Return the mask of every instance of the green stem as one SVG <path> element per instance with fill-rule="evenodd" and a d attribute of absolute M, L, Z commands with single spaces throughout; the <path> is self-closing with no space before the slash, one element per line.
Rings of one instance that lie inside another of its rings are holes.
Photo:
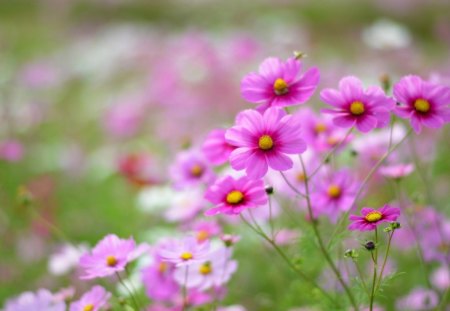
<path fill-rule="evenodd" d="M 376 291 L 375 293 L 375 288 L 377 277 L 377 269 L 378 249 L 378 236 L 377 232 L 378 232 L 377 228 L 375 228 L 375 250 L 371 252 L 372 259 L 374 264 L 373 272 L 373 276 L 372 287 L 370 298 L 370 311 L 373 311 L 373 305 L 375 297 Z M 375 252 L 375 256 L 374 254 Z"/>
<path fill-rule="evenodd" d="M 296 267 L 282 250 L 278 246 L 275 242 L 262 231 L 257 228 L 252 226 L 245 218 L 242 214 L 240 216 L 243 222 L 249 227 L 258 235 L 271 245 L 273 248 L 287 264 L 298 276 L 319 290 L 323 295 L 325 297 L 336 306 L 337 305 L 333 298 L 322 288 L 313 280 Z"/>
<path fill-rule="evenodd" d="M 119 282 L 125 289 L 129 294 L 131 298 L 136 309 L 136 310 L 140 310 L 140 308 L 135 297 L 132 292 L 125 283 L 118 272 L 115 273 L 119 281 Z"/>
<path fill-rule="evenodd" d="M 305 189 L 307 205 L 309 215 L 315 236 L 318 241 L 320 249 L 322 253 L 333 272 L 336 276 L 339 282 L 344 289 L 350 301 L 353 306 L 355 311 L 360 310 L 353 295 L 350 289 L 346 283 L 343 279 L 342 276 L 331 258 L 325 246 L 318 229 L 317 224 L 315 220 L 313 215 L 309 192 L 309 182 L 308 184 L 309 177 L 306 177 L 304 181 L 305 185 Z M 308 176 L 306 172 L 306 167 L 302 157 L 300 156 L 300 160 L 302 167 L 305 176 Z"/>
<path fill-rule="evenodd" d="M 351 127 L 347 132 L 343 139 L 338 142 L 325 156 L 323 160 L 315 170 L 308 176 L 305 172 L 305 176 L 307 176 L 307 178 L 311 179 L 320 169 L 329 159 L 332 154 L 346 141 L 348 137 L 351 133 L 354 127 Z"/>
<path fill-rule="evenodd" d="M 364 278 L 363 274 L 359 266 L 354 258 L 352 258 L 352 260 L 355 266 L 359 276 L 361 280 L 361 282 L 364 288 L 368 298 L 370 299 L 370 294 L 366 284 Z"/>
<path fill-rule="evenodd" d="M 389 253 L 392 239 L 394 234 L 395 230 L 390 233 L 389 234 L 388 244 L 387 247 L 383 261 L 383 262 L 375 290 L 375 294 L 377 293 L 381 285 L 381 283 L 385 267 Z"/>

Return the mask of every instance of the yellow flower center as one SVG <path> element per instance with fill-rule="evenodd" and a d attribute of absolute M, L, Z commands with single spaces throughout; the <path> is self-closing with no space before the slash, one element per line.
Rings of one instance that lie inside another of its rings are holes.
<path fill-rule="evenodd" d="M 339 186 L 335 185 L 331 185 L 327 190 L 327 194 L 331 197 L 334 198 L 338 198 L 341 194 L 341 188 Z"/>
<path fill-rule="evenodd" d="M 159 265 L 158 270 L 161 274 L 162 273 L 166 272 L 168 268 L 168 264 L 165 262 L 160 262 Z"/>
<path fill-rule="evenodd" d="M 280 78 L 276 79 L 273 85 L 273 88 L 276 95 L 282 95 L 288 93 L 288 85 L 284 79 Z"/>
<path fill-rule="evenodd" d="M 263 150 L 269 150 L 273 148 L 274 143 L 272 139 L 269 135 L 264 135 L 260 137 L 258 143 L 259 148 Z"/>
<path fill-rule="evenodd" d="M 192 176 L 197 177 L 198 177 L 202 176 L 203 172 L 203 168 L 200 165 L 196 164 L 191 167 L 191 171 L 190 171 L 192 175 Z"/>
<path fill-rule="evenodd" d="M 116 257 L 111 255 L 106 257 L 106 262 L 107 266 L 112 267 L 114 267 L 117 263 L 118 261 Z"/>
<path fill-rule="evenodd" d="M 244 196 L 242 192 L 237 190 L 233 190 L 227 194 L 226 200 L 228 204 L 236 205 L 242 202 L 244 198 Z"/>
<path fill-rule="evenodd" d="M 183 252 L 180 256 L 180 257 L 183 261 L 187 261 L 192 259 L 193 258 L 193 254 L 190 252 Z"/>
<path fill-rule="evenodd" d="M 200 230 L 197 234 L 197 241 L 202 242 L 208 239 L 209 238 L 209 234 L 208 231 L 204 230 Z"/>
<path fill-rule="evenodd" d="M 212 268 L 210 262 L 207 262 L 203 264 L 199 267 L 199 270 L 200 274 L 205 275 L 207 275 L 211 273 L 212 272 Z"/>
<path fill-rule="evenodd" d="M 416 99 L 414 103 L 414 107 L 417 112 L 424 113 L 428 112 L 430 109 L 430 104 L 427 100 L 421 99 Z"/>
<path fill-rule="evenodd" d="M 327 130 L 327 126 L 323 123 L 317 123 L 315 127 L 315 128 L 316 133 L 322 133 L 326 131 Z"/>
<path fill-rule="evenodd" d="M 302 172 L 301 172 L 297 174 L 296 178 L 298 182 L 304 182 L 306 178 L 305 174 Z"/>
<path fill-rule="evenodd" d="M 378 211 L 372 211 L 365 216 L 365 220 L 369 222 L 375 222 L 381 219 L 383 214 Z"/>
<path fill-rule="evenodd" d="M 88 304 L 84 306 L 83 311 L 90 311 L 94 310 L 94 305 L 92 304 Z"/>
<path fill-rule="evenodd" d="M 363 114 L 365 110 L 364 104 L 362 102 L 358 101 L 355 101 L 351 103 L 350 108 L 350 112 L 354 115 L 358 115 L 356 116 Z"/>

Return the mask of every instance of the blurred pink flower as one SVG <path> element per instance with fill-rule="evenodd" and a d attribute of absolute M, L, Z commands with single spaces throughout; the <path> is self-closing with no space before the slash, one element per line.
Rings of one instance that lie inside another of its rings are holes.
<path fill-rule="evenodd" d="M 406 176 L 410 175 L 414 170 L 414 164 L 411 163 L 405 164 L 400 163 L 400 164 L 382 166 L 379 170 L 379 173 L 385 177 L 395 179 L 399 179 Z"/>
<path fill-rule="evenodd" d="M 194 262 L 202 261 L 203 259 L 207 257 L 210 251 L 210 246 L 209 242 L 198 243 L 196 238 L 191 236 L 187 236 L 180 240 L 171 240 L 160 247 L 159 253 L 160 257 L 165 261 L 173 263 L 178 267 L 179 266 L 188 265 Z"/>
<path fill-rule="evenodd" d="M 185 189 L 191 186 L 195 186 L 212 182 L 216 178 L 211 168 L 206 160 L 200 152 L 192 149 L 192 150 L 183 151 L 177 154 L 175 161 L 169 168 L 169 172 L 175 188 L 178 189 Z"/>
<path fill-rule="evenodd" d="M 32 292 L 25 292 L 14 298 L 6 301 L 3 311 L 61 311 L 65 311 L 66 309 L 65 303 L 62 301 L 56 301 L 54 295 L 46 289 L 39 289 L 36 293 Z"/>
<path fill-rule="evenodd" d="M 438 306 L 439 300 L 437 293 L 431 290 L 420 288 L 415 288 L 405 297 L 399 299 L 396 304 L 396 309 L 401 310 L 419 311 L 434 310 Z"/>
<path fill-rule="evenodd" d="M 215 129 L 210 132 L 204 142 L 202 146 L 202 151 L 208 161 L 214 165 L 220 165 L 228 162 L 230 154 L 236 148 L 229 144 L 225 139 L 225 135 L 226 129 Z"/>
<path fill-rule="evenodd" d="M 24 153 L 24 148 L 23 144 L 16 140 L 5 140 L 7 141 L 0 142 L 0 159 L 11 162 L 16 162 L 20 161 L 23 157 Z"/>
<path fill-rule="evenodd" d="M 148 249 L 145 244 L 137 247 L 133 238 L 126 239 L 121 239 L 113 234 L 109 234 L 102 239 L 92 250 L 91 253 L 84 254 L 80 259 L 79 264 L 83 271 L 83 275 L 79 277 L 82 279 L 91 279 L 113 275 L 121 271 L 123 271 L 128 263 L 135 259 Z"/>
<path fill-rule="evenodd" d="M 257 109 L 263 111 L 270 107 L 284 107 L 304 103 L 311 97 L 317 87 L 320 77 L 319 70 L 315 67 L 310 69 L 302 75 L 300 75 L 302 65 L 301 61 L 294 58 L 289 58 L 285 63 L 277 58 L 266 58 L 261 64 L 258 73 L 253 72 L 245 76 L 241 83 L 241 93 L 244 99 L 250 102 L 260 104 Z"/>
<path fill-rule="evenodd" d="M 108 292 L 101 286 L 95 285 L 91 290 L 87 292 L 78 300 L 74 302 L 70 305 L 69 311 L 97 311 L 105 307 L 112 295 Z"/>

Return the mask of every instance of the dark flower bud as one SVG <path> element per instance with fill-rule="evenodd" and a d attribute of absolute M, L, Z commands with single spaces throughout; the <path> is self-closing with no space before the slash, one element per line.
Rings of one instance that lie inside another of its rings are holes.
<path fill-rule="evenodd" d="M 269 195 L 273 194 L 274 190 L 275 189 L 271 186 L 269 185 L 268 184 L 265 188 L 266 193 Z"/>
<path fill-rule="evenodd" d="M 354 249 L 349 249 L 345 251 L 344 256 L 346 258 L 350 258 L 354 259 L 358 257 L 359 256 L 358 252 Z"/>
<path fill-rule="evenodd" d="M 364 246 L 367 249 L 365 250 L 372 251 L 376 248 L 376 244 L 372 241 L 369 241 L 365 243 Z"/>

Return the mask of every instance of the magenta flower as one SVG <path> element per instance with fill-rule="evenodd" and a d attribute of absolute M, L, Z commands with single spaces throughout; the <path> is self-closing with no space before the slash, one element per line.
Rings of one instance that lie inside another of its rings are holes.
<path fill-rule="evenodd" d="M 115 234 L 109 234 L 102 239 L 93 249 L 91 253 L 87 253 L 82 256 L 79 263 L 84 273 L 80 278 L 83 279 L 90 279 L 109 276 L 124 270 L 127 264 L 143 253 L 145 250 L 145 246 L 136 247 L 135 241 L 131 238 L 126 240 L 118 238 Z"/>
<path fill-rule="evenodd" d="M 269 108 L 262 114 L 254 110 L 246 110 L 240 113 L 237 118 L 236 125 L 228 130 L 225 135 L 227 142 L 238 147 L 230 154 L 230 162 L 232 167 L 237 170 L 241 170 L 245 169 L 249 178 L 258 179 L 264 176 L 267 172 L 269 167 L 275 170 L 284 171 L 292 168 L 293 164 L 291 158 L 286 154 L 300 154 L 306 150 L 306 143 L 301 139 L 300 122 L 298 119 L 286 114 L 281 108 Z"/>
<path fill-rule="evenodd" d="M 375 230 L 378 225 L 384 222 L 395 222 L 400 215 L 400 209 L 386 205 L 378 210 L 370 208 L 362 208 L 361 212 L 362 216 L 350 215 L 349 219 L 353 222 L 349 225 L 348 229 L 351 230 L 368 231 Z"/>
<path fill-rule="evenodd" d="M 17 297 L 10 300 L 6 301 L 3 311 L 61 311 L 65 311 L 66 307 L 64 301 L 57 301 L 52 293 L 45 289 L 40 289 L 35 293 L 31 292 L 27 292 L 23 293 Z"/>
<path fill-rule="evenodd" d="M 265 190 L 264 184 L 262 180 L 253 180 L 246 177 L 245 176 L 235 180 L 232 176 L 228 176 L 219 180 L 218 180 L 211 186 L 210 186 L 205 195 L 206 199 L 215 205 L 215 207 L 205 212 L 205 215 L 215 215 L 220 213 L 232 215 L 240 214 L 244 210 L 248 208 L 254 208 L 258 206 L 266 204 L 268 199 Z"/>
<path fill-rule="evenodd" d="M 311 195 L 311 202 L 314 214 L 325 214 L 332 222 L 336 221 L 341 212 L 348 211 L 352 206 L 359 187 L 359 183 L 354 178 L 348 170 L 341 170 L 332 174 L 326 173 L 314 180 L 313 187 L 314 185 L 314 190 Z"/>
<path fill-rule="evenodd" d="M 187 151 L 183 151 L 178 154 L 175 160 L 175 162 L 170 168 L 170 175 L 174 183 L 174 187 L 177 189 L 185 189 L 190 187 L 199 185 L 203 183 L 208 183 L 214 180 L 215 176 L 208 163 L 201 153 L 195 150 L 189 150 Z"/>
<path fill-rule="evenodd" d="M 208 161 L 214 165 L 221 165 L 227 162 L 231 153 L 235 148 L 235 147 L 229 144 L 225 139 L 225 135 L 226 129 L 216 129 L 211 131 L 205 140 L 202 146 L 202 151 Z"/>
<path fill-rule="evenodd" d="M 86 292 L 79 300 L 72 303 L 70 307 L 69 311 L 97 311 L 101 309 L 107 305 L 108 301 L 111 297 L 111 293 L 108 292 L 101 286 L 96 285 L 90 291 Z"/>
<path fill-rule="evenodd" d="M 400 118 L 409 118 L 411 122 L 412 127 L 416 133 L 420 133 L 423 126 L 431 128 L 441 128 L 445 123 L 450 122 L 450 88 L 445 86 L 425 81 L 418 76 L 410 75 L 402 78 L 399 82 L 395 84 L 393 92 L 396 99 L 400 104 L 394 111 Z"/>
<path fill-rule="evenodd" d="M 395 101 L 385 95 L 381 88 L 374 86 L 368 88 L 364 91 L 362 83 L 357 77 L 349 76 L 341 79 L 339 83 L 339 90 L 331 89 L 326 89 L 320 92 L 321 100 L 335 108 L 333 109 L 323 109 L 322 112 L 334 115 L 333 121 L 335 125 L 345 128 L 349 128 L 355 126 L 360 131 L 365 133 L 377 128 L 385 127 L 389 123 L 390 117 L 390 112 L 395 106 Z"/>
<path fill-rule="evenodd" d="M 318 68 L 312 68 L 302 75 L 300 75 L 301 67 L 301 61 L 294 58 L 289 58 L 285 63 L 277 58 L 267 58 L 261 64 L 259 68 L 259 73 L 252 72 L 244 77 L 241 83 L 241 93 L 244 99 L 250 102 L 261 104 L 257 109 L 263 111 L 270 107 L 282 107 L 305 103 L 312 95 L 317 87 L 320 78 L 320 74 Z"/>
<path fill-rule="evenodd" d="M 209 247 L 210 245 L 208 241 L 199 243 L 195 237 L 189 236 L 178 241 L 176 240 L 172 240 L 162 246 L 159 252 L 161 259 L 168 262 L 173 263 L 177 266 L 187 265 L 204 259 L 208 255 L 210 251 Z"/>

